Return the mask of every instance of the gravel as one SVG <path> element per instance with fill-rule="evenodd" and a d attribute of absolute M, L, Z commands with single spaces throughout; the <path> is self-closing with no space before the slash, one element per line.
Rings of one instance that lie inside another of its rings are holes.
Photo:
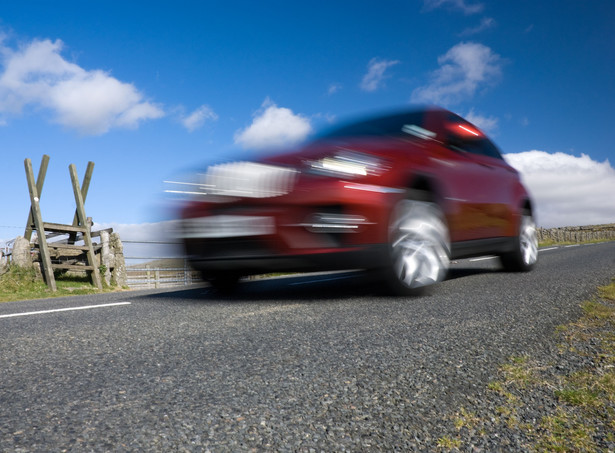
<path fill-rule="evenodd" d="M 0 320 L 0 451 L 290 451 L 433 451 L 444 436 L 460 435 L 452 423 L 463 406 L 486 416 L 496 409 L 487 385 L 499 378 L 499 366 L 514 355 L 528 355 L 549 362 L 559 357 L 554 327 L 580 316 L 579 303 L 615 275 L 615 243 L 541 252 L 541 263 L 534 273 L 510 274 L 500 272 L 494 261 L 458 262 L 447 281 L 422 297 L 404 299 L 383 296 L 371 281 L 360 274 L 339 275 L 339 280 L 317 276 L 251 282 L 235 297 L 222 298 L 201 287 L 183 291 L 137 292 L 0 305 L 0 314 L 62 306 L 129 301 L 130 306 Z M 487 436 L 466 428 L 463 446 L 470 451 L 523 451 L 525 439 L 494 424 L 499 430 Z M 539 394 L 530 406 L 552 406 L 555 402 Z"/>

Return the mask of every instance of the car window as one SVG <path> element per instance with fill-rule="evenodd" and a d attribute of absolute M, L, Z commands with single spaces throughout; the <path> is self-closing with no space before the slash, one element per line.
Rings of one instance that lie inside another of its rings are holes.
<path fill-rule="evenodd" d="M 485 136 L 477 137 L 472 137 L 470 136 L 466 138 L 459 136 L 455 136 L 453 139 L 452 135 L 448 140 L 453 142 L 455 147 L 457 147 L 467 152 L 479 155 L 481 155 L 503 160 L 503 158 L 499 150 L 494 143 Z M 449 121 L 453 123 L 462 125 L 467 124 L 469 129 L 474 129 L 474 126 L 467 122 L 457 115 L 452 114 L 449 118 Z"/>
<path fill-rule="evenodd" d="M 358 137 L 363 136 L 408 136 L 408 126 L 415 126 L 420 129 L 423 125 L 424 116 L 424 112 L 411 112 L 409 113 L 395 114 L 377 118 L 360 121 L 332 129 L 319 136 L 319 138 Z"/>
<path fill-rule="evenodd" d="M 461 148 L 471 153 L 477 154 L 499 159 L 503 159 L 502 158 L 501 154 L 497 148 L 489 139 L 484 138 L 482 139 L 472 140 L 468 140 L 461 144 Z"/>

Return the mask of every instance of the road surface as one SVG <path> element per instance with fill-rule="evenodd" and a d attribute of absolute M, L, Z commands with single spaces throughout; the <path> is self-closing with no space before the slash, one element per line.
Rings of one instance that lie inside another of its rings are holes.
<path fill-rule="evenodd" d="M 502 273 L 495 258 L 455 262 L 448 279 L 421 298 L 385 297 L 376 283 L 361 273 L 337 273 L 247 282 L 237 296 L 218 297 L 205 287 L 160 291 L 139 291 L 0 304 L 0 451 L 308 451 L 431 450 L 450 423 L 448 416 L 464 404 L 481 398 L 500 365 L 511 355 L 530 354 L 554 347 L 554 328 L 580 315 L 579 303 L 615 277 L 615 243 L 541 250 L 538 268 L 529 274 Z"/>

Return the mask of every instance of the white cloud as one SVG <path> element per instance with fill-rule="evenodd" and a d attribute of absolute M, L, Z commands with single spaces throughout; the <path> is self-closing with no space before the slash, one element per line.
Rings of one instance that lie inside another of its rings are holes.
<path fill-rule="evenodd" d="M 475 14 L 482 12 L 484 8 L 484 4 L 480 3 L 469 3 L 465 0 L 424 0 L 424 5 L 427 10 L 430 10 L 442 7 L 446 7 L 451 9 L 458 10 L 462 12 L 467 15 Z"/>
<path fill-rule="evenodd" d="M 399 60 L 387 60 L 375 58 L 372 58 L 368 64 L 368 71 L 363 78 L 360 85 L 362 90 L 370 92 L 375 91 L 382 86 L 382 83 L 385 77 L 385 71 L 390 67 L 399 63 Z"/>
<path fill-rule="evenodd" d="M 96 223 L 93 228 L 93 231 L 101 230 L 109 228 L 113 228 L 114 232 L 118 233 L 121 239 L 127 241 L 160 242 L 165 241 L 174 242 L 177 222 L 176 220 L 163 221 L 152 223 L 128 224 L 122 224 L 113 222 L 107 223 Z"/>
<path fill-rule="evenodd" d="M 460 33 L 460 36 L 468 36 L 477 34 L 489 29 L 496 27 L 496 21 L 492 18 L 488 17 L 484 17 L 478 26 L 466 29 Z"/>
<path fill-rule="evenodd" d="M 463 117 L 488 134 L 493 135 L 497 130 L 499 121 L 496 117 L 490 116 L 485 116 L 475 113 L 474 109 L 472 109 Z"/>
<path fill-rule="evenodd" d="M 550 153 L 535 150 L 525 152 L 505 155 L 506 160 L 522 174 L 525 183 L 532 195 L 537 209 L 537 219 L 540 226 L 547 227 L 590 225 L 594 224 L 615 223 L 615 204 L 612 199 L 615 192 L 615 170 L 608 161 L 598 162 L 583 153 L 580 157 L 560 152 Z"/>
<path fill-rule="evenodd" d="M 64 44 L 59 39 L 54 42 L 47 40 L 35 40 L 15 51 L 0 43 L 3 70 L 0 74 L 0 112 L 7 114 L 19 114 L 27 106 L 47 109 L 52 112 L 54 122 L 77 130 L 81 133 L 95 135 L 102 134 L 114 127 L 136 128 L 141 121 L 163 117 L 164 113 L 160 106 L 143 100 L 143 95 L 131 84 L 120 81 L 101 70 L 86 70 L 74 63 L 68 62 L 60 54 Z"/>
<path fill-rule="evenodd" d="M 342 89 L 342 85 L 337 83 L 334 83 L 330 85 L 327 92 L 328 95 L 332 95 L 336 93 Z"/>
<path fill-rule="evenodd" d="M 445 54 L 437 58 L 440 68 L 431 73 L 431 80 L 428 84 L 413 91 L 411 98 L 411 102 L 424 103 L 452 104 L 473 96 L 479 88 L 492 84 L 500 77 L 503 63 L 502 58 L 488 47 L 479 43 L 463 42 L 454 46 Z"/>
<path fill-rule="evenodd" d="M 203 126 L 204 123 L 208 120 L 215 121 L 218 119 L 218 115 L 207 105 L 202 105 L 189 115 L 181 117 L 181 122 L 186 129 L 191 132 Z"/>
<path fill-rule="evenodd" d="M 255 115 L 252 124 L 243 130 L 238 130 L 235 134 L 234 139 L 235 143 L 240 145 L 245 148 L 254 149 L 276 148 L 284 146 L 292 146 L 304 140 L 312 131 L 312 127 L 309 119 L 301 115 L 293 113 L 293 111 L 287 108 L 279 107 L 267 98 L 262 105 L 260 110 Z"/>

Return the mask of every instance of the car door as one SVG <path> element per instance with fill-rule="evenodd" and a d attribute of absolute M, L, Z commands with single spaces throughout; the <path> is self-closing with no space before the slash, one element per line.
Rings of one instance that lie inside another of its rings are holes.
<path fill-rule="evenodd" d="M 442 198 L 449 225 L 451 241 L 456 242 L 480 239 L 497 235 L 495 228 L 491 189 L 497 181 L 497 173 L 493 166 L 487 165 L 470 152 L 457 148 L 453 148 L 442 144 L 431 147 L 429 159 L 432 169 L 439 182 Z"/>
<path fill-rule="evenodd" d="M 482 237 L 503 237 L 509 228 L 513 214 L 514 202 L 513 197 L 517 176 L 516 171 L 505 162 L 496 146 L 486 137 L 482 137 L 481 139 L 469 142 L 466 146 L 467 151 L 473 160 L 487 170 L 482 177 L 483 191 L 477 195 L 487 215 L 488 221 L 479 232 Z"/>
<path fill-rule="evenodd" d="M 431 166 L 439 181 L 445 210 L 449 223 L 451 239 L 453 242 L 492 238 L 503 236 L 511 214 L 510 207 L 512 194 L 511 187 L 516 176 L 513 170 L 505 163 L 496 147 L 480 130 L 457 115 L 440 111 L 431 118 L 430 125 L 433 131 L 437 131 L 437 137 L 432 143 L 430 154 Z"/>

